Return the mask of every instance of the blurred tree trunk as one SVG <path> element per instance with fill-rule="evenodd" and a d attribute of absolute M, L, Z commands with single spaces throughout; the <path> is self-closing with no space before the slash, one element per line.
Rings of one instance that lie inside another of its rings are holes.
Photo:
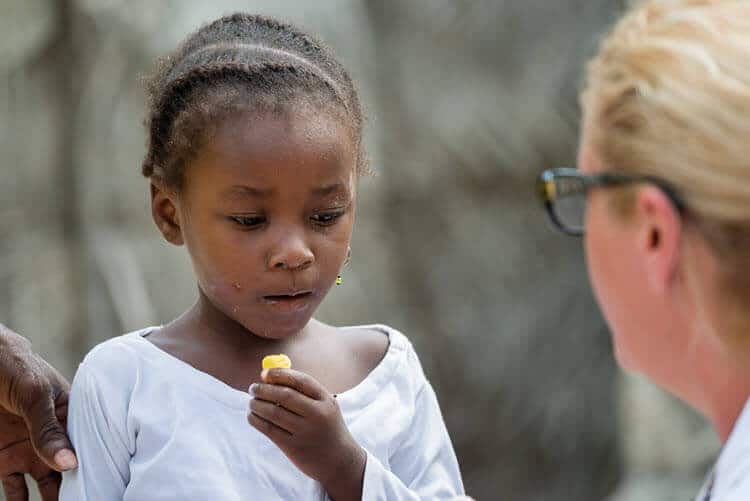
<path fill-rule="evenodd" d="M 0 191 L 0 224 L 5 230 L 0 249 L 0 271 L 5 297 L 0 306 L 3 322 L 25 334 L 50 361 L 69 375 L 73 360 L 77 360 L 87 347 L 81 338 L 87 331 L 85 249 L 83 245 L 78 170 L 73 157 L 77 141 L 75 119 L 79 95 L 74 76 L 79 71 L 73 38 L 74 9 L 72 0 L 30 0 L 5 2 L 0 29 L 3 55 L 0 71 L 2 78 L 0 119 L 5 174 Z"/>
<path fill-rule="evenodd" d="M 69 277 L 67 286 L 73 292 L 68 297 L 70 312 L 67 325 L 63 326 L 75 358 L 82 358 L 88 348 L 88 311 L 86 305 L 87 291 L 87 251 L 84 240 L 84 227 L 81 215 L 81 185 L 76 160 L 78 104 L 81 98 L 80 74 L 86 69 L 81 67 L 81 59 L 77 53 L 81 44 L 87 44 L 88 40 L 80 40 L 76 33 L 86 33 L 76 30 L 77 17 L 74 0 L 56 0 L 57 34 L 50 51 L 52 65 L 56 74 L 56 99 L 59 108 L 58 149 L 52 182 L 58 187 L 59 222 L 61 229 L 62 244 Z"/>

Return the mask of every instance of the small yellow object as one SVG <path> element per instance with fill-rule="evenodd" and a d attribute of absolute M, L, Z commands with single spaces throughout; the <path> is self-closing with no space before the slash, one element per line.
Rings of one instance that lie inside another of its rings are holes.
<path fill-rule="evenodd" d="M 262 370 L 277 368 L 284 368 L 288 369 L 292 367 L 291 360 L 287 355 L 283 354 L 279 354 L 275 355 L 269 355 L 264 357 L 262 361 Z"/>
<path fill-rule="evenodd" d="M 336 285 L 342 285 L 343 281 L 342 277 L 339 275 L 338 277 L 337 275 L 336 282 L 335 280 Z"/>

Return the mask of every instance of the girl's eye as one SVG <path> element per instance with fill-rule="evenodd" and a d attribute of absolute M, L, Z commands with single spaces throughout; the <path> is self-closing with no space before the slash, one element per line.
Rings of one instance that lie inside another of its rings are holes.
<path fill-rule="evenodd" d="M 323 226 L 328 226 L 333 224 L 344 214 L 345 210 L 336 210 L 338 211 L 321 212 L 323 213 L 314 214 L 311 218 L 316 224 Z"/>
<path fill-rule="evenodd" d="M 248 216 L 231 216 L 230 218 L 239 225 L 245 227 L 252 228 L 260 226 L 266 222 L 265 216 L 246 215 Z"/>

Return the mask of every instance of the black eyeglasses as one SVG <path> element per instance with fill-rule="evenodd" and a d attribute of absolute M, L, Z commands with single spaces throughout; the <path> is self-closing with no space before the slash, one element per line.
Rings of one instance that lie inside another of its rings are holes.
<path fill-rule="evenodd" d="M 538 192 L 552 222 L 559 230 L 566 234 L 576 236 L 582 236 L 585 231 L 586 196 L 589 190 L 596 187 L 617 187 L 631 184 L 644 183 L 652 184 L 662 190 L 669 198 L 677 210 L 682 213 L 685 209 L 685 205 L 672 187 L 662 180 L 654 177 L 632 175 L 615 172 L 607 172 L 595 174 L 582 174 L 577 169 L 567 168 L 547 169 L 541 173 L 538 180 Z"/>

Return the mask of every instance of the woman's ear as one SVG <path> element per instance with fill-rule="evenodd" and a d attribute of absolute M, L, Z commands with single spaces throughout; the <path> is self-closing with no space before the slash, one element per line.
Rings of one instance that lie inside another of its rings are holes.
<path fill-rule="evenodd" d="M 680 253 L 682 233 L 682 221 L 679 213 L 667 195 L 658 188 L 650 186 L 642 189 L 637 193 L 636 205 L 637 217 L 640 223 L 638 242 L 640 251 L 645 259 L 646 278 L 654 289 L 660 292 L 665 292 L 672 284 L 677 275 Z"/>
<path fill-rule="evenodd" d="M 184 241 L 181 229 L 177 207 L 176 196 L 173 190 L 168 190 L 160 180 L 152 179 L 150 188 L 151 192 L 151 198 L 152 216 L 156 225 L 168 242 L 178 246 L 183 245 Z"/>

